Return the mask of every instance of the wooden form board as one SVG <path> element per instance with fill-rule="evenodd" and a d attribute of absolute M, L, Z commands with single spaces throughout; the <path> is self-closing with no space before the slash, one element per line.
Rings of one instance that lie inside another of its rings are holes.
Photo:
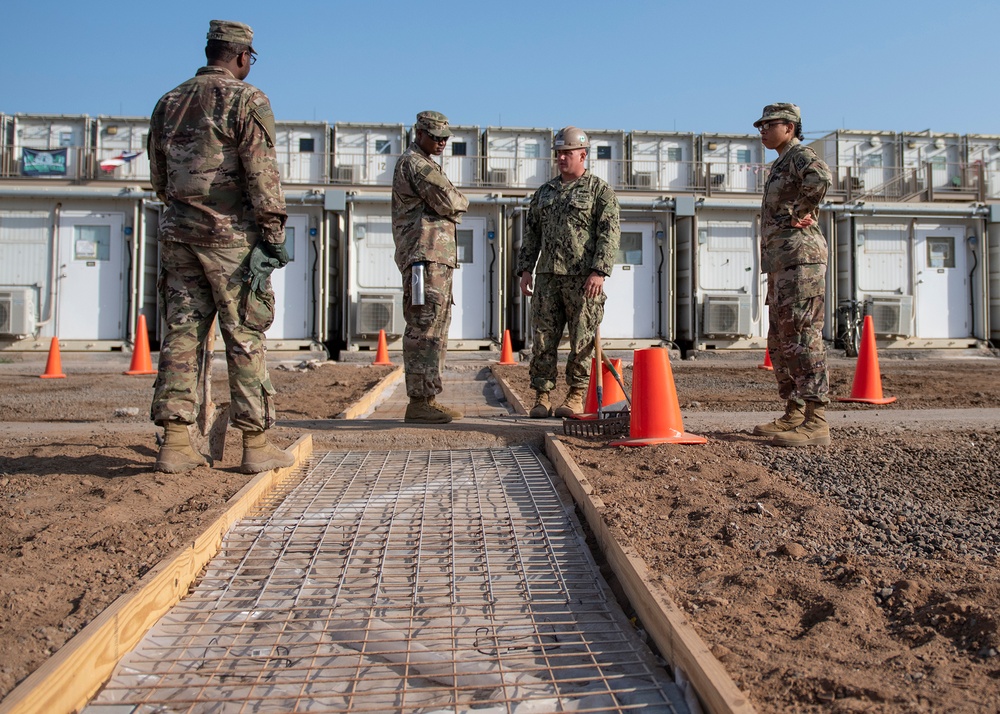
<path fill-rule="evenodd" d="M 192 543 L 169 560 L 161 562 L 146 574 L 133 589 L 121 596 L 0 702 L 0 714 L 68 714 L 82 709 L 111 676 L 118 662 L 166 612 L 184 597 L 205 566 L 218 552 L 225 534 L 234 523 L 248 514 L 286 479 L 298 465 L 313 453 L 312 436 L 307 434 L 299 439 L 289 448 L 296 457 L 292 466 L 259 474 L 230 499 L 229 508 Z"/>
<path fill-rule="evenodd" d="M 629 552 L 617 542 L 601 516 L 605 504 L 592 494 L 594 490 L 565 447 L 554 434 L 546 434 L 546 452 L 583 513 L 603 552 L 645 628 L 666 660 L 684 672 L 706 710 L 712 714 L 754 714 L 755 710 L 745 694 L 739 690 L 727 672 L 689 622 L 687 614 L 677 606 L 663 590 L 650 580 L 644 561 L 635 552 Z"/>
<path fill-rule="evenodd" d="M 398 366 L 360 399 L 338 415 L 337 419 L 357 419 L 362 417 L 375 405 L 380 401 L 383 395 L 390 387 L 394 386 L 402 379 L 404 371 L 402 366 Z"/>

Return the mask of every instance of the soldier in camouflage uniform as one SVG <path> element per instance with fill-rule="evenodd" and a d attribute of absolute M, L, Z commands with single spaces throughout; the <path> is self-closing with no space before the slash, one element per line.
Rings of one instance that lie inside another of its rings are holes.
<path fill-rule="evenodd" d="M 533 331 L 532 355 L 529 371 L 536 398 L 529 416 L 535 419 L 553 415 L 549 392 L 554 388 L 557 375 L 557 350 L 564 328 L 568 326 L 570 351 L 566 362 L 566 379 L 569 389 L 565 402 L 553 412 L 564 417 L 583 412 L 596 331 L 603 318 L 606 295 L 603 290 L 604 279 L 610 275 L 620 243 L 619 203 L 616 195 L 608 184 L 588 171 L 585 162 L 590 143 L 586 133 L 570 125 L 557 132 L 553 143 L 560 175 L 540 187 L 532 197 L 527 216 L 525 232 L 515 268 L 522 294 L 533 297 L 531 308 Z M 538 282 L 531 278 L 534 269 Z"/>
<path fill-rule="evenodd" d="M 158 101 L 151 118 L 148 145 L 153 189 L 165 205 L 159 223 L 160 261 L 158 288 L 166 322 L 151 408 L 152 421 L 165 428 L 165 438 L 154 467 L 159 471 L 182 474 L 206 462 L 190 443 L 187 426 L 194 423 L 200 410 L 198 384 L 200 359 L 217 315 L 225 344 L 231 397 L 230 418 L 243 433 L 242 472 L 255 473 L 293 464 L 293 456 L 269 444 L 264 434 L 275 422 L 273 395 L 265 360 L 264 333 L 274 318 L 274 299 L 269 273 L 289 261 L 284 246 L 285 204 L 276 162 L 274 118 L 268 99 L 261 91 L 244 82 L 255 59 L 252 29 L 241 23 L 212 20 L 206 47 L 207 66 Z"/>
<path fill-rule="evenodd" d="M 403 354 L 408 403 L 404 421 L 420 423 L 448 423 L 463 416 L 461 412 L 438 403 L 435 396 L 442 391 L 441 373 L 444 367 L 451 316 L 453 272 L 457 265 L 456 227 L 469 205 L 468 199 L 454 187 L 439 165 L 431 157 L 441 155 L 451 134 L 447 118 L 439 112 L 425 111 L 416 116 L 415 137 L 396 165 L 393 179 L 392 212 L 395 260 L 403 279 L 403 301 L 406 326 L 403 338 Z M 413 272 L 423 271 L 423 300 L 413 292 Z"/>
<path fill-rule="evenodd" d="M 774 421 L 754 427 L 754 434 L 773 436 L 772 443 L 783 446 L 829 445 L 831 440 L 824 409 L 828 401 L 828 376 L 822 331 L 825 317 L 825 298 L 828 251 L 827 241 L 817 224 L 819 207 L 832 181 L 828 167 L 811 149 L 801 144 L 802 135 L 800 110 L 795 104 L 777 103 L 765 107 L 761 118 L 755 122 L 765 147 L 780 154 L 771 166 L 762 201 L 761 218 L 761 268 L 768 276 L 769 327 L 767 344 L 781 398 L 787 401 L 784 415 Z"/>

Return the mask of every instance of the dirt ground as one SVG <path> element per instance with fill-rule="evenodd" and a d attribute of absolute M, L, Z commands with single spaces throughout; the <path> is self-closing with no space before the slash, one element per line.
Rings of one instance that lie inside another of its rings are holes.
<path fill-rule="evenodd" d="M 916 426 L 835 429 L 832 447 L 803 450 L 777 450 L 745 432 L 708 431 L 708 445 L 610 448 L 600 440 L 566 439 L 605 506 L 605 519 L 638 552 L 761 712 L 1000 712 L 1000 643 L 996 615 L 1000 607 L 997 510 L 1000 427 L 969 434 L 959 421 L 953 430 L 928 432 Z M 4 695 L 144 574 L 220 514 L 226 501 L 250 478 L 235 471 L 240 455 L 239 433 L 230 429 L 224 462 L 179 476 L 153 473 L 156 428 L 147 420 L 152 378 L 122 376 L 123 366 L 95 359 L 76 367 L 67 380 L 38 380 L 43 362 L 0 362 L 0 609 L 0 695 Z M 897 404 L 877 408 L 889 424 L 893 410 L 1000 407 L 1000 359 L 893 359 L 881 361 L 884 393 L 900 397 Z M 290 445 L 309 421 L 333 418 L 393 368 L 326 363 L 272 371 L 282 423 L 271 433 L 276 444 Z M 672 363 L 677 391 L 684 414 L 778 411 L 772 375 L 747 360 L 705 359 Z M 472 431 L 403 428 L 375 433 L 379 449 L 417 437 L 444 447 Z M 834 396 L 851 392 L 853 361 L 830 364 Z M 526 365 L 499 369 L 524 402 L 530 397 Z M 540 443 L 543 429 L 561 431 L 558 420 L 540 420 L 538 428 L 507 437 Z M 337 436 L 319 434 L 318 448 L 337 448 Z M 874 408 L 839 403 L 830 412 Z"/>

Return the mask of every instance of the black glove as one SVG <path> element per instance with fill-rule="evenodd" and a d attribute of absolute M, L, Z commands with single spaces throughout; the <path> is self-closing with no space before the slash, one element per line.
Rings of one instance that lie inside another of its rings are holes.
<path fill-rule="evenodd" d="M 259 241 L 250 252 L 248 270 L 246 281 L 250 283 L 251 291 L 260 292 L 264 287 L 268 278 L 274 269 L 284 267 L 290 260 L 283 243 L 275 244 L 264 241 Z"/>

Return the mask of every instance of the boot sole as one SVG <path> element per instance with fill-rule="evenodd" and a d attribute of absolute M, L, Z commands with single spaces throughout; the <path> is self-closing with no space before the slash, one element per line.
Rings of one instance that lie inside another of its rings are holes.
<path fill-rule="evenodd" d="M 753 435 L 764 436 L 774 436 L 778 434 L 785 433 L 792 431 L 801 424 L 785 429 L 772 429 L 765 427 L 763 428 L 759 426 L 755 427 L 752 432 Z"/>
<path fill-rule="evenodd" d="M 162 464 L 158 462 L 154 466 L 154 472 L 173 474 L 182 474 L 191 471 L 200 466 L 207 465 L 208 462 L 179 464 L 175 465 Z"/>
<path fill-rule="evenodd" d="M 239 471 L 245 474 L 251 474 L 264 473 L 276 469 L 289 467 L 294 465 L 294 459 L 291 463 L 274 461 L 270 462 L 266 462 L 263 464 L 250 466 L 241 464 Z"/>
<path fill-rule="evenodd" d="M 830 446 L 832 439 L 828 436 L 824 437 L 818 437 L 803 441 L 786 442 L 775 439 L 771 443 L 776 446 L 789 447 L 812 446 Z"/>

